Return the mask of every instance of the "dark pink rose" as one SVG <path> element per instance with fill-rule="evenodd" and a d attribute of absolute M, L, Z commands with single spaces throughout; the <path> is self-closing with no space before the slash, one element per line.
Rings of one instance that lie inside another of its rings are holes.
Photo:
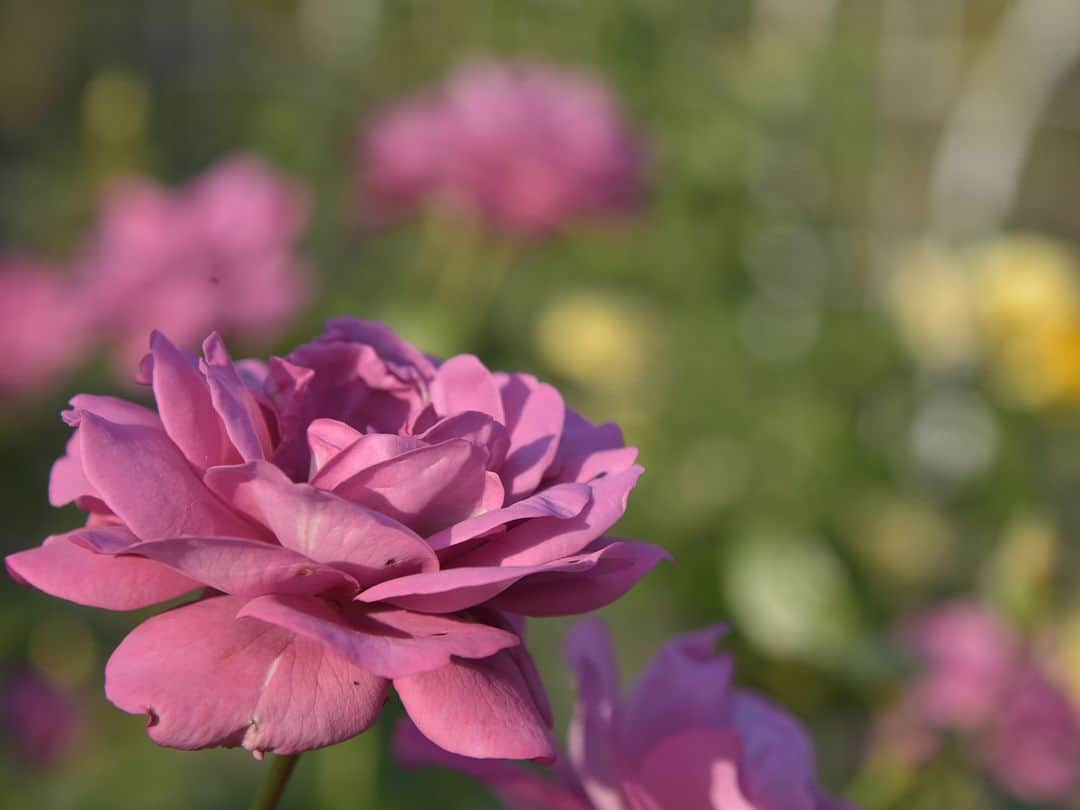
<path fill-rule="evenodd" d="M 472 355 L 435 362 L 379 324 L 340 318 L 318 340 L 268 364 L 232 361 L 216 334 L 207 339 L 198 360 L 155 333 L 140 375 L 152 386 L 157 411 L 111 397 L 78 395 L 64 417 L 75 429 L 66 454 L 53 466 L 49 498 L 57 507 L 73 501 L 88 514 L 87 524 L 6 559 L 15 579 L 74 602 L 112 609 L 138 609 L 200 589 L 201 598 L 143 622 L 115 651 L 106 669 L 106 694 L 119 708 L 148 715 L 150 736 L 161 744 L 181 748 L 241 745 L 255 752 L 290 753 L 337 743 L 373 724 L 392 685 L 415 723 L 438 746 L 473 757 L 547 758 L 553 755 L 546 697 L 522 638 L 521 616 L 565 615 L 591 610 L 619 597 L 667 554 L 653 545 L 609 537 L 642 470 L 614 425 L 594 426 L 566 407 L 558 391 L 528 375 L 491 373 Z"/>
<path fill-rule="evenodd" d="M 465 67 L 440 86 L 387 110 L 364 134 L 359 145 L 364 200 L 376 221 L 385 221 L 409 212 L 424 204 L 440 205 L 494 227 L 529 237 L 559 229 L 580 216 L 614 217 L 631 211 L 639 204 L 644 186 L 644 151 L 610 91 L 595 80 L 557 67 L 531 63 L 478 62 Z"/>
<path fill-rule="evenodd" d="M 678 637 L 663 646 L 632 690 L 622 694 L 609 636 L 601 623 L 592 619 L 577 626 L 568 640 L 567 655 L 578 682 L 578 701 L 569 732 L 568 757 L 557 764 L 557 780 L 548 780 L 510 763 L 493 763 L 452 755 L 433 746 L 407 720 L 399 727 L 394 745 L 400 758 L 408 764 L 437 764 L 461 770 L 485 781 L 510 810 L 590 810 L 667 810 L 843 810 L 848 806 L 823 794 L 817 781 L 812 743 L 801 725 L 789 714 L 757 693 L 733 687 L 731 657 L 714 651 L 723 629 L 718 627 Z"/>
<path fill-rule="evenodd" d="M 169 334 L 180 346 L 194 348 L 206 333 L 217 327 L 255 346 L 271 343 L 308 300 L 310 281 L 306 266 L 295 255 L 309 216 L 309 194 L 295 181 L 280 175 L 255 156 L 239 155 L 223 160 L 180 189 L 172 190 L 140 177 L 114 183 L 105 198 L 103 212 L 79 265 L 85 308 L 95 313 L 98 331 L 117 344 L 118 364 L 126 372 L 145 352 L 145 337 L 155 327 Z"/>

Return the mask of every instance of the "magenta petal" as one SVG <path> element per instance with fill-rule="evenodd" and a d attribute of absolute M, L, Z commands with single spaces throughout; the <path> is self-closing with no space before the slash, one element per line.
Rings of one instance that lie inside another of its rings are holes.
<path fill-rule="evenodd" d="M 514 374 L 506 376 L 501 388 L 501 393 L 510 445 L 506 459 L 500 471 L 510 501 L 514 501 L 535 490 L 548 467 L 554 460 L 563 428 L 565 409 L 563 398 L 556 389 L 528 375 Z"/>
<path fill-rule="evenodd" d="M 615 423 L 608 423 L 596 426 L 571 409 L 566 409 L 564 426 L 560 444 L 554 460 L 548 471 L 548 479 L 553 483 L 573 481 L 588 483 L 601 474 L 610 476 L 624 471 L 635 462 L 638 452 L 637 448 L 625 446 L 621 431 Z"/>
<path fill-rule="evenodd" d="M 181 453 L 162 431 L 138 425 L 120 425 L 84 412 L 79 431 L 84 471 L 88 479 L 111 510 L 142 540 L 189 535 L 217 535 L 251 537 L 259 535 L 254 527 L 227 509 L 199 480 Z"/>
<path fill-rule="evenodd" d="M 315 419 L 307 428 L 307 436 L 312 458 L 312 476 L 325 465 L 328 461 L 351 445 L 364 434 L 344 423 L 334 419 Z"/>
<path fill-rule="evenodd" d="M 142 608 L 172 599 L 198 588 L 200 584 L 155 561 L 132 557 L 119 558 L 98 554 L 72 542 L 70 535 L 49 536 L 41 546 L 12 554 L 5 559 L 8 572 L 16 581 L 34 587 L 51 595 L 80 604 L 114 610 L 130 610 Z M 116 533 L 133 542 L 134 537 L 121 528 L 101 530 Z"/>
<path fill-rule="evenodd" d="M 260 407 L 238 373 L 219 335 L 214 332 L 203 344 L 206 361 L 201 365 L 206 377 L 213 406 L 220 417 L 230 440 L 245 461 L 268 458 L 272 451 L 269 431 Z"/>
<path fill-rule="evenodd" d="M 351 592 L 358 588 L 356 581 L 346 573 L 324 565 L 320 565 L 289 549 L 262 541 L 225 537 L 194 537 L 172 538 L 132 544 L 117 543 L 114 535 L 107 530 L 87 528 L 71 533 L 73 541 L 104 554 L 134 555 L 159 562 L 205 585 L 230 594 L 253 597 L 271 593 L 309 595 L 339 589 Z"/>
<path fill-rule="evenodd" d="M 312 478 L 310 483 L 318 488 L 332 490 L 340 484 L 368 468 L 423 446 L 421 442 L 415 438 L 390 434 L 368 434 L 360 436 L 352 443 L 326 462 Z"/>
<path fill-rule="evenodd" d="M 591 504 L 571 521 L 558 518 L 542 518 L 525 522 L 457 559 L 460 565 L 527 565 L 538 564 L 578 553 L 589 544 L 609 530 L 624 514 L 629 495 L 644 470 L 636 465 L 624 472 L 599 479 L 591 484 Z"/>
<path fill-rule="evenodd" d="M 368 603 L 387 602 L 403 608 L 430 613 L 452 613 L 487 602 L 523 578 L 543 572 L 575 572 L 589 569 L 596 564 L 596 559 L 582 556 L 535 566 L 522 566 L 455 568 L 397 578 L 371 587 L 357 596 L 357 600 Z"/>
<path fill-rule="evenodd" d="M 396 609 L 349 606 L 344 611 L 338 610 L 325 601 L 309 597 L 281 596 L 265 596 L 249 602 L 240 615 L 254 617 L 324 643 L 336 650 L 355 664 L 383 677 L 395 677 L 433 670 L 446 665 L 454 655 L 466 658 L 482 658 L 520 642 L 516 635 L 491 626 L 450 617 L 424 615 Z"/>
<path fill-rule="evenodd" d="M 407 528 L 379 513 L 304 484 L 294 484 L 275 467 L 265 462 L 252 462 L 241 466 L 212 468 L 204 475 L 207 487 L 272 531 L 282 545 L 318 562 L 326 563 L 347 572 L 365 587 L 395 576 L 438 569 L 438 559 L 424 541 Z"/>
<path fill-rule="evenodd" d="M 464 411 L 450 416 L 437 422 L 418 436 L 426 444 L 436 444 L 454 438 L 463 438 L 488 450 L 487 469 L 498 469 L 504 462 L 509 446 L 509 439 L 504 427 L 487 414 L 476 411 Z"/>
<path fill-rule="evenodd" d="M 393 739 L 393 748 L 396 759 L 408 767 L 430 765 L 448 768 L 464 773 L 482 782 L 492 791 L 507 810 L 590 810 L 589 805 L 572 788 L 541 777 L 515 763 L 491 759 L 478 759 L 451 753 L 434 744 L 419 731 L 411 720 L 404 718 L 396 727 Z"/>
<path fill-rule="evenodd" d="M 742 749 L 738 735 L 732 732 L 718 729 L 693 729 L 663 739 L 646 752 L 635 771 L 635 779 L 656 802 L 658 807 L 692 810 L 814 810 L 800 806 L 750 802 L 739 785 L 739 765 Z"/>
<path fill-rule="evenodd" d="M 252 751 L 291 754 L 337 743 L 363 732 L 375 721 L 386 699 L 387 682 L 359 668 L 319 643 L 253 619 L 235 618 L 245 599 L 225 596 L 195 602 L 151 618 L 130 633 L 111 656 L 106 669 L 106 693 L 110 701 L 125 712 L 148 715 L 148 734 L 159 744 L 185 749 L 241 745 Z"/>
<path fill-rule="evenodd" d="M 681 635 L 663 645 L 655 655 L 623 704 L 624 712 L 621 727 L 622 747 L 632 757 L 638 756 L 658 741 L 679 732 L 697 728 L 721 728 L 730 726 L 727 715 L 731 692 L 730 687 L 732 664 L 729 654 L 717 654 L 715 647 L 727 627 L 718 625 L 707 629 Z M 670 689 L 669 684 L 679 684 L 679 690 Z"/>
<path fill-rule="evenodd" d="M 579 565 L 567 568 L 552 563 L 550 568 L 538 570 L 493 598 L 491 606 L 529 616 L 556 616 L 583 613 L 598 609 L 621 597 L 660 562 L 670 558 L 670 554 L 660 547 L 639 541 L 604 539 L 589 547 L 592 551 L 569 559 L 582 561 Z"/>
<path fill-rule="evenodd" d="M 428 541 L 432 548 L 440 550 L 480 536 L 494 529 L 519 520 L 543 518 L 569 519 L 578 516 L 591 500 L 591 488 L 582 484 L 561 484 L 541 491 L 508 507 L 486 512 L 458 523 L 430 537 Z"/>
<path fill-rule="evenodd" d="M 165 431 L 190 462 L 200 469 L 227 462 L 232 448 L 212 402 L 205 378 L 193 364 L 192 359 L 179 350 L 161 332 L 154 332 L 150 339 L 153 362 L 152 382 L 154 395 Z"/>
<path fill-rule="evenodd" d="M 440 415 L 445 417 L 466 411 L 476 411 L 486 414 L 499 423 L 506 423 L 501 396 L 494 377 L 478 358 L 472 355 L 458 355 L 447 360 L 438 370 L 430 387 L 431 401 Z"/>
<path fill-rule="evenodd" d="M 463 439 L 452 439 L 437 445 L 421 447 L 360 471 L 335 487 L 334 493 L 348 500 L 377 510 L 408 526 L 422 536 L 434 533 L 452 524 L 470 517 L 481 504 L 486 486 L 485 451 Z"/>
<path fill-rule="evenodd" d="M 555 756 L 555 749 L 548 730 L 520 671 L 506 651 L 481 660 L 453 660 L 441 669 L 394 679 L 394 686 L 412 721 L 428 739 L 450 752 L 476 758 L 527 759 L 549 760 Z"/>

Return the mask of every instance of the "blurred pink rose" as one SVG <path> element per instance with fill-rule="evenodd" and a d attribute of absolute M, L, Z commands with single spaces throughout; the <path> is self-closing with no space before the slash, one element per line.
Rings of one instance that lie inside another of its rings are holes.
<path fill-rule="evenodd" d="M 51 765 L 58 761 L 70 747 L 79 732 L 82 722 L 82 709 L 71 695 L 31 670 L 24 670 L 7 677 L 0 687 L 0 726 L 15 752 L 23 759 L 39 765 Z"/>
<path fill-rule="evenodd" d="M 542 64 L 481 62 L 466 66 L 440 86 L 388 110 L 364 133 L 360 145 L 364 199 L 374 219 L 384 221 L 408 213 L 424 203 L 437 203 L 504 230 L 526 236 L 537 236 L 563 227 L 581 215 L 610 217 L 628 213 L 639 204 L 644 187 L 644 151 L 610 91 L 594 79 Z"/>
<path fill-rule="evenodd" d="M 399 757 L 408 764 L 438 764 L 464 771 L 484 781 L 510 810 L 662 810 L 843 810 L 848 806 L 823 794 L 817 781 L 812 744 L 801 725 L 789 714 L 757 693 L 733 687 L 731 656 L 716 653 L 715 644 L 724 631 L 719 627 L 681 636 L 663 646 L 629 695 L 620 694 L 618 676 L 608 633 L 598 620 L 581 622 L 569 636 L 567 654 L 578 683 L 578 705 L 570 727 L 568 759 L 559 763 L 555 782 L 508 763 L 483 762 L 442 752 L 424 739 L 407 719 L 398 729 L 394 746 Z"/>
<path fill-rule="evenodd" d="M 169 190 L 147 179 L 133 178 L 116 183 L 106 195 L 103 212 L 80 263 L 80 279 L 87 309 L 95 314 L 100 336 L 115 342 L 118 368 L 129 370 L 144 352 L 147 337 L 154 328 L 167 332 L 179 345 L 193 349 L 204 335 L 216 328 L 238 336 L 251 345 L 267 345 L 279 336 L 288 322 L 308 302 L 310 281 L 306 266 L 294 255 L 310 215 L 307 190 L 255 157 L 240 154 L 221 161 L 181 189 Z"/>
<path fill-rule="evenodd" d="M 73 501 L 90 515 L 86 527 L 45 539 L 44 545 L 6 558 L 15 579 L 77 603 L 113 609 L 140 609 L 206 587 L 203 598 L 148 619 L 125 639 L 106 665 L 106 694 L 119 708 L 149 716 L 149 735 L 160 744 L 181 748 L 242 745 L 254 752 L 290 753 L 340 742 L 365 730 L 377 718 L 391 684 L 422 733 L 447 750 L 475 757 L 551 758 L 547 700 L 522 637 L 521 617 L 586 612 L 618 598 L 667 554 L 653 545 L 604 536 L 621 516 L 642 469 L 614 425 L 595 426 L 565 407 L 558 391 L 526 374 L 492 374 L 473 356 L 461 355 L 438 364 L 379 324 L 344 318 L 331 322 L 325 335 L 280 360 L 233 363 L 217 335 L 208 338 L 198 362 L 156 332 L 141 371 L 152 387 L 158 411 L 110 397 L 78 395 L 64 416 L 76 432 L 52 474 L 49 499 L 57 506 Z"/>
<path fill-rule="evenodd" d="M 85 302 L 80 299 L 70 280 L 57 269 L 33 260 L 11 256 L 0 258 L 0 343 L 5 349 L 5 360 L 0 366 L 0 395 L 5 399 L 32 394 L 55 383 L 86 357 L 89 349 Z"/>
<path fill-rule="evenodd" d="M 879 737 L 892 744 L 896 730 L 903 729 L 908 737 L 917 734 L 923 745 L 912 760 L 917 763 L 932 755 L 943 732 L 958 732 L 973 744 L 993 778 L 1010 793 L 1026 801 L 1053 802 L 1074 798 L 1080 788 L 1080 715 L 1061 688 L 1054 684 L 1038 661 L 1005 620 L 986 607 L 975 602 L 954 602 L 930 609 L 909 623 L 903 636 L 923 667 L 889 715 L 889 723 L 879 727 Z"/>

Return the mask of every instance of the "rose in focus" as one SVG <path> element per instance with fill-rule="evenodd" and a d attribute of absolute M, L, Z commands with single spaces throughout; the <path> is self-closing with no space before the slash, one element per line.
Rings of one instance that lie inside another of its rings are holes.
<path fill-rule="evenodd" d="M 605 535 L 620 517 L 642 469 L 614 424 L 595 426 L 565 406 L 558 391 L 528 375 L 491 373 L 472 355 L 435 362 L 379 324 L 339 318 L 317 340 L 270 362 L 232 361 L 219 337 L 209 337 L 198 360 L 155 333 L 139 376 L 153 390 L 157 411 L 113 397 L 78 395 L 63 417 L 75 429 L 64 456 L 53 466 L 49 495 L 56 507 L 73 502 L 87 514 L 86 525 L 6 558 L 15 579 L 80 604 L 119 610 L 143 608 L 198 590 L 199 598 L 148 619 L 123 640 L 106 667 L 106 694 L 120 709 L 147 715 L 149 735 L 160 744 L 185 749 L 241 745 L 254 752 L 292 753 L 341 742 L 373 724 L 393 686 L 417 728 L 438 746 L 469 757 L 551 758 L 550 708 L 523 639 L 523 616 L 565 615 L 591 610 L 618 598 L 667 554 L 656 546 Z"/>
<path fill-rule="evenodd" d="M 509 810 L 661 810 L 845 810 L 848 806 L 825 795 L 818 784 L 811 741 L 795 718 L 757 693 L 732 686 L 732 657 L 714 651 L 724 628 L 716 627 L 680 636 L 664 644 L 629 694 L 620 694 L 618 674 L 607 630 L 598 620 L 579 623 L 568 638 L 567 657 L 578 681 L 577 705 L 569 732 L 568 757 L 557 764 L 557 780 L 547 780 L 514 764 L 485 762 L 445 753 L 429 743 L 408 720 L 402 722 L 394 743 L 399 758 L 410 765 L 437 764 L 460 770 L 485 782 Z"/>

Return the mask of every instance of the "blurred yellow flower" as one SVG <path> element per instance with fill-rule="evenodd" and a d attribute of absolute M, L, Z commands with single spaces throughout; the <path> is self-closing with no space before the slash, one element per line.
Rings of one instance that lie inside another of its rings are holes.
<path fill-rule="evenodd" d="M 1060 536 L 1056 526 L 1047 518 L 1035 515 L 1027 515 L 1011 521 L 993 554 L 986 561 L 983 573 L 984 581 L 995 600 L 1007 614 L 1025 621 L 1037 618 L 1049 593 L 1049 584 L 1059 558 Z"/>
<path fill-rule="evenodd" d="M 111 144 L 125 144 L 138 139 L 144 133 L 148 122 L 150 103 L 150 94 L 146 83 L 139 77 L 123 71 L 107 70 L 94 76 L 87 86 L 83 99 L 83 112 L 86 128 L 94 137 Z"/>

